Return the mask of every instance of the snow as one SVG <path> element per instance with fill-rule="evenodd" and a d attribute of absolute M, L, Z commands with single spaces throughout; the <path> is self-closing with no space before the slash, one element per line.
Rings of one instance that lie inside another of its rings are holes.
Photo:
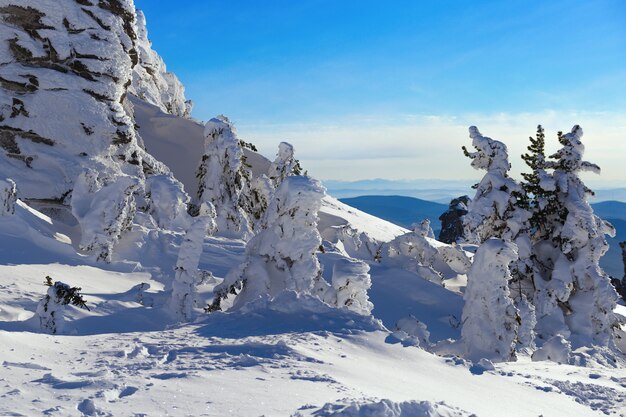
<path fill-rule="evenodd" d="M 3 144 L 0 191 L 0 415 L 116 416 L 120 415 L 267 416 L 575 416 L 624 415 L 626 399 L 621 339 L 611 347 L 569 342 L 566 332 L 544 342 L 533 354 L 532 340 L 521 343 L 516 362 L 509 362 L 524 325 L 516 327 L 516 311 L 506 289 L 510 263 L 517 255 L 513 243 L 490 239 L 472 257 L 463 246 L 437 243 L 427 222 L 410 231 L 347 206 L 326 194 L 321 182 L 299 174 L 292 146 L 282 142 L 275 162 L 240 145 L 234 126 L 224 116 L 202 124 L 191 119 L 183 88 L 149 44 L 144 15 L 135 12 L 132 0 L 75 1 L 67 0 L 0 0 L 1 27 L 0 110 L 2 121 Z M 597 309 L 616 307 L 581 276 L 563 272 L 582 267 L 563 258 L 549 290 L 567 297 L 574 278 L 578 295 L 569 299 L 576 313 L 562 320 L 577 336 L 600 340 L 584 323 L 598 319 Z M 584 205 L 566 228 L 571 248 L 595 260 L 604 252 L 602 237 L 592 239 L 575 225 L 603 233 L 609 226 L 597 222 Z M 474 145 L 485 152 L 474 154 L 473 165 L 493 171 L 488 183 L 498 189 L 508 169 L 505 146 L 470 130 Z M 213 233 L 226 222 L 216 214 L 229 203 L 250 222 L 249 236 Z M 577 170 L 596 170 L 582 161 L 581 129 L 575 128 L 565 139 L 563 158 Z M 58 292 L 80 287 L 88 310 L 64 303 Z M 557 189 L 584 194 L 578 183 L 565 176 L 554 184 Z M 229 199 L 213 201 L 202 192 L 226 185 Z M 594 268 L 584 270 L 593 283 L 604 276 Z M 532 316 L 532 306 L 520 304 L 519 317 Z M 494 201 L 506 212 L 508 202 L 494 193 Z M 216 296 L 225 296 L 221 309 L 214 308 Z M 196 179 L 199 166 L 208 177 Z"/>

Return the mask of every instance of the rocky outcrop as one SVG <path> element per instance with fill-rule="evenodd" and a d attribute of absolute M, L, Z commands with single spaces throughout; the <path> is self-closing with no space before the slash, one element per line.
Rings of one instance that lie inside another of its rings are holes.
<path fill-rule="evenodd" d="M 174 73 L 168 72 L 164 61 L 152 48 L 152 44 L 148 38 L 145 15 L 139 9 L 136 14 L 137 40 L 136 45 L 138 53 L 139 61 L 133 70 L 132 82 L 128 91 L 141 99 L 160 108 L 164 112 L 181 117 L 189 118 L 192 110 L 192 102 L 185 99 L 184 88 Z"/>
<path fill-rule="evenodd" d="M 146 152 L 141 145 L 131 113 L 132 107 L 127 97 L 136 71 L 146 54 L 144 40 L 139 37 L 133 0 L 0 0 L 0 139 L 0 178 L 11 178 L 16 182 L 20 199 L 51 200 L 70 206 L 83 231 L 80 248 L 103 259 L 110 260 L 111 248 L 98 244 L 105 237 L 115 243 L 123 232 L 131 227 L 135 211 L 148 210 L 162 221 L 168 217 L 159 211 L 161 206 L 150 203 L 150 193 L 146 193 L 146 177 L 158 177 L 150 183 L 155 190 L 160 177 L 169 180 L 169 169 Z M 119 188 L 125 190 L 123 199 L 110 204 L 98 200 Z M 179 182 L 173 179 L 173 201 L 188 201 Z M 75 187 L 78 179 L 90 177 L 89 186 Z"/>

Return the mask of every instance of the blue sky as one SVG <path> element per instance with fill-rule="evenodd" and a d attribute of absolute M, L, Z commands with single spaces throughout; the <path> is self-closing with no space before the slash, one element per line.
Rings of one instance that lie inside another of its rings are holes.
<path fill-rule="evenodd" d="M 356 179 L 377 176 L 396 178 L 457 177 L 476 176 L 456 149 L 467 142 L 467 125 L 481 122 L 482 132 L 507 142 L 513 155 L 540 122 L 549 130 L 569 129 L 573 123 L 588 124 L 587 134 L 599 137 L 599 147 L 609 148 L 611 142 L 623 141 L 626 111 L 626 1 L 383 1 L 357 0 L 241 1 L 188 0 L 183 2 L 136 0 L 136 6 L 145 12 L 152 44 L 187 87 L 187 96 L 195 101 L 194 117 L 205 120 L 223 112 L 236 122 L 241 134 L 271 154 L 279 140 L 291 140 L 305 165 L 322 178 Z M 424 153 L 442 157 L 450 152 L 452 169 L 422 162 L 423 170 L 414 170 Z M 614 160 L 606 160 L 588 144 L 587 149 L 599 164 L 613 166 Z M 361 148 L 355 157 L 329 158 L 329 154 L 347 153 L 356 144 Z M 626 174 L 609 171 L 608 179 L 626 180 Z M 380 139 L 392 147 L 381 154 Z"/>

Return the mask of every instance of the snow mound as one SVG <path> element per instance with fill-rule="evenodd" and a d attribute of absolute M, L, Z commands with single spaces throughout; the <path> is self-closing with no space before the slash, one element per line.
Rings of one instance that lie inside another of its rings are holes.
<path fill-rule="evenodd" d="M 327 404 L 319 410 L 312 414 L 316 417 L 418 417 L 455 417 L 470 416 L 470 414 L 457 408 L 448 407 L 445 403 L 434 403 L 427 401 L 420 401 L 395 402 L 385 399 L 378 402 L 366 403 L 360 403 L 354 402 L 349 405 L 333 404 Z"/>

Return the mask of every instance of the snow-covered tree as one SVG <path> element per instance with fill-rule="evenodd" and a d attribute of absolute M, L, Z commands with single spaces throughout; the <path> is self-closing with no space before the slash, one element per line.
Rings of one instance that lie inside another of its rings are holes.
<path fill-rule="evenodd" d="M 515 351 L 520 321 L 519 313 L 510 296 L 508 283 L 511 278 L 509 265 L 516 260 L 518 256 L 515 244 L 501 239 L 491 238 L 481 244 L 474 257 L 474 261 L 468 273 L 468 282 L 464 297 L 465 302 L 462 319 L 462 339 L 466 355 L 473 360 L 484 358 L 491 360 L 504 361 L 515 360 Z"/>
<path fill-rule="evenodd" d="M 488 171 L 476 186 L 476 194 L 473 200 L 468 204 L 468 211 L 464 219 L 465 234 L 467 242 L 479 244 L 490 238 L 495 237 L 513 241 L 521 234 L 527 231 L 528 225 L 529 213 L 518 206 L 519 195 L 524 194 L 521 186 L 513 179 L 509 177 L 510 164 L 506 145 L 499 141 L 483 136 L 476 127 L 472 126 L 469 130 L 472 144 L 477 151 L 471 153 L 463 146 L 464 154 L 472 160 L 471 165 L 476 169 Z"/>
<path fill-rule="evenodd" d="M 250 172 L 243 160 L 243 152 L 233 124 L 224 116 L 220 116 L 207 122 L 204 132 L 205 140 L 205 151 L 197 176 L 199 181 L 198 196 L 199 203 L 210 202 L 215 206 L 217 215 L 216 220 L 218 234 L 227 237 L 247 239 L 251 236 L 250 214 L 244 208 L 247 204 L 247 198 L 244 194 L 249 188 Z"/>
<path fill-rule="evenodd" d="M 463 196 L 451 200 L 448 210 L 439 217 L 441 224 L 441 230 L 438 237 L 439 241 L 450 244 L 458 242 L 460 239 L 464 239 L 464 232 L 463 221 L 464 217 L 467 213 L 467 207 L 470 201 L 469 196 Z"/>
<path fill-rule="evenodd" d="M 553 232 L 551 241 L 543 241 L 536 245 L 537 258 L 544 268 L 544 276 L 548 280 L 538 285 L 535 303 L 538 311 L 539 326 L 544 337 L 570 332 L 573 346 L 590 345 L 611 346 L 613 342 L 613 330 L 616 320 L 613 312 L 617 296 L 608 276 L 599 265 L 600 259 L 609 248 L 604 235 L 614 236 L 615 230 L 610 224 L 596 216 L 587 200 L 592 193 L 580 179 L 580 173 L 586 171 L 599 173 L 600 168 L 596 165 L 583 160 L 584 148 L 581 139 L 583 132 L 579 126 L 574 126 L 569 134 L 559 134 L 559 141 L 562 146 L 551 158 L 551 162 L 558 204 L 566 217 L 557 216 L 549 226 Z M 564 322 L 568 329 L 557 327 Z"/>
<path fill-rule="evenodd" d="M 57 334 L 62 332 L 64 327 L 64 319 L 65 309 L 67 305 L 72 305 L 89 310 L 85 302 L 80 293 L 81 288 L 77 287 L 72 287 L 59 281 L 53 283 L 51 277 L 46 277 L 46 285 L 49 287 L 46 295 L 39 301 L 36 311 L 36 316 L 39 320 L 40 328 L 45 331 L 52 334 Z"/>
<path fill-rule="evenodd" d="M 507 175 L 510 168 L 507 147 L 503 143 L 481 135 L 476 127 L 470 127 L 470 136 L 476 152 L 470 153 L 464 148 L 465 155 L 472 159 L 472 166 L 477 169 L 482 169 L 488 171 L 476 187 L 476 195 L 468 206 L 468 213 L 464 216 L 465 238 L 471 243 L 480 244 L 489 238 L 499 238 L 509 242 L 513 242 L 518 253 L 510 267 L 510 289 L 512 297 L 526 315 L 520 317 L 527 322 L 522 326 L 520 331 L 528 333 L 519 336 L 521 340 L 525 340 L 524 345 L 532 345 L 532 327 L 535 323 L 534 310 L 526 306 L 528 299 L 532 299 L 534 292 L 534 277 L 535 269 L 531 259 L 532 254 L 530 217 L 531 213 L 527 208 L 527 197 L 521 185 Z"/>
<path fill-rule="evenodd" d="M 286 142 L 280 142 L 277 156 L 273 163 L 270 165 L 269 172 L 269 176 L 275 188 L 279 186 L 282 181 L 289 175 L 302 175 L 302 170 L 299 161 L 295 159 L 293 146 Z"/>
<path fill-rule="evenodd" d="M 189 227 L 181 244 L 175 270 L 176 274 L 172 285 L 171 308 L 173 312 L 180 321 L 188 321 L 192 319 L 194 310 L 198 305 L 197 298 L 197 287 L 201 280 L 198 267 L 203 247 L 204 238 L 215 231 L 215 210 L 211 203 L 203 203 L 200 208 L 198 216 L 193 219 Z"/>
<path fill-rule="evenodd" d="M 345 308 L 364 315 L 369 315 L 374 306 L 369 300 L 367 292 L 371 286 L 371 280 L 369 272 L 370 268 L 368 264 L 360 260 L 343 258 L 336 261 L 333 266 L 331 286 L 326 292 L 323 298 L 326 303 L 336 307 Z"/>
<path fill-rule="evenodd" d="M 152 217 L 159 228 L 170 230 L 186 230 L 189 220 L 189 216 L 187 211 L 190 198 L 183 190 L 180 183 L 174 178 L 172 174 L 150 175 L 146 180 L 145 187 L 146 197 L 148 202 L 146 210 Z"/>
<path fill-rule="evenodd" d="M 107 178 L 101 178 L 95 170 L 85 170 L 76 181 L 71 200 L 72 213 L 80 223 L 82 235 L 79 246 L 81 250 L 95 255 L 98 260 L 110 262 L 113 253 L 113 249 L 124 232 L 131 229 L 136 210 L 134 192 L 139 186 L 139 182 L 136 178 L 129 176 L 119 176 L 112 182 Z"/>
<path fill-rule="evenodd" d="M 255 232 L 260 227 L 272 196 L 274 192 L 274 187 L 270 179 L 264 174 L 263 174 L 251 180 L 250 185 L 249 207 L 250 207 L 251 219 Z"/>
<path fill-rule="evenodd" d="M 216 288 L 213 305 L 208 308 L 209 311 L 221 309 L 221 299 L 227 298 L 229 294 L 238 293 L 233 306 L 238 307 L 259 298 L 272 299 L 285 290 L 293 291 L 299 294 L 310 294 L 322 296 L 328 286 L 321 277 L 320 265 L 315 253 L 319 250 L 322 240 L 317 228 L 317 216 L 325 190 L 319 182 L 308 177 L 298 176 L 290 176 L 285 179 L 276 191 L 267 210 L 262 229 L 246 244 L 246 261 L 242 266 L 231 271 L 223 282 Z"/>
<path fill-rule="evenodd" d="M 6 179 L 4 180 L 0 180 L 0 216 L 4 216 L 11 215 L 15 213 L 15 205 L 17 201 L 17 191 L 15 182 L 10 179 Z"/>

